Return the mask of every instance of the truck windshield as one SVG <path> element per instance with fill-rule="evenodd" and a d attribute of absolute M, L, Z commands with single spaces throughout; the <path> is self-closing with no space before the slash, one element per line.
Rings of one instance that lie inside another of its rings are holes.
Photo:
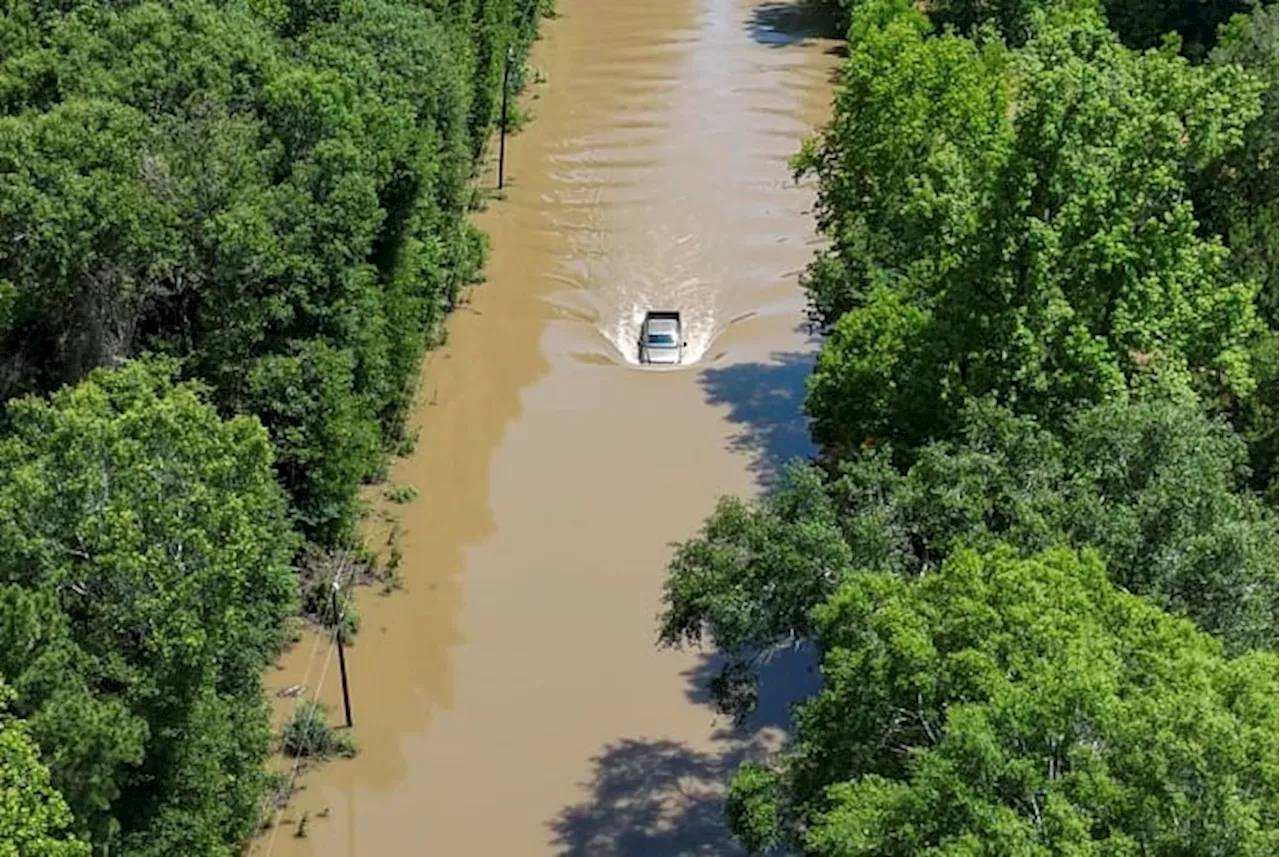
<path fill-rule="evenodd" d="M 652 333 L 648 335 L 648 345 L 673 346 L 676 344 L 674 336 L 670 334 L 660 333 Z"/>

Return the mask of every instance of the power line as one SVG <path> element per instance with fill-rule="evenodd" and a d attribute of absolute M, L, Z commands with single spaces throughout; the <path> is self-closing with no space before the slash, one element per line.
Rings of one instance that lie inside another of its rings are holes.
<path fill-rule="evenodd" d="M 293 722 L 296 718 L 300 702 L 305 696 L 305 691 L 311 672 L 315 657 L 322 635 L 318 634 L 314 636 L 300 686 L 302 692 L 294 697 L 288 720 L 286 722 Z M 274 808 L 278 803 L 282 793 L 278 789 L 272 793 L 270 805 Z"/>
<path fill-rule="evenodd" d="M 319 678 L 310 702 L 309 717 L 315 717 L 320 694 L 324 685 L 335 648 L 340 645 L 338 638 L 341 633 L 341 623 L 349 607 L 354 587 L 348 582 L 340 611 L 335 611 L 333 637 L 328 648 Z M 309 754 L 311 740 L 317 730 L 307 729 L 303 735 L 303 745 L 296 750 L 288 779 L 284 788 L 276 791 L 272 804 L 272 812 L 278 812 L 281 797 L 291 795 L 301 761 Z M 273 823 L 265 857 L 271 857 L 279 830 L 279 823 Z M 334 587 L 338 587 L 342 574 L 350 566 L 344 555 L 343 566 L 335 576 Z M 296 720 L 298 702 L 296 698 L 290 721 Z M 318 634 L 313 644 L 313 655 L 320 638 Z"/>

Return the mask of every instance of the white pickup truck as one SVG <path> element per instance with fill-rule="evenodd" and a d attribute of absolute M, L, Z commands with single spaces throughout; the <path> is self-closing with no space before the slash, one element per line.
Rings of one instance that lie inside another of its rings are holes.
<path fill-rule="evenodd" d="M 683 349 L 687 345 L 682 338 L 682 330 L 681 317 L 679 311 L 648 311 L 641 326 L 638 348 L 639 352 L 639 361 L 643 364 L 680 364 L 683 359 Z"/>

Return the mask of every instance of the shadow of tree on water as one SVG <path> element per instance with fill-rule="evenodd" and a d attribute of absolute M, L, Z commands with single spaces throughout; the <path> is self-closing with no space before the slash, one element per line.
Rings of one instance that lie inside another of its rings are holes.
<path fill-rule="evenodd" d="M 762 730 L 772 730 L 780 734 L 790 731 L 792 706 L 816 693 L 820 688 L 819 660 L 811 645 L 781 648 L 767 654 L 756 670 L 758 697 L 756 706 L 743 726 L 735 729 L 727 727 L 716 735 L 718 739 L 749 740 L 760 735 Z M 722 669 L 727 659 L 720 654 L 708 653 L 702 656 L 697 665 L 683 673 L 688 683 L 686 691 L 689 701 L 715 709 L 715 703 L 709 689 L 711 681 Z"/>
<path fill-rule="evenodd" d="M 559 852 L 567 857 L 692 857 L 696 855 L 733 855 L 742 853 L 725 827 L 723 815 L 723 786 L 746 755 L 746 748 L 736 747 L 726 752 L 704 752 L 671 740 L 625 739 L 610 745 L 593 760 L 594 772 L 588 801 L 566 808 L 551 825 Z"/>
<path fill-rule="evenodd" d="M 751 470 L 762 486 L 772 485 L 786 461 L 794 457 L 809 457 L 814 451 L 809 432 L 808 421 L 802 410 L 807 378 L 812 373 L 815 353 L 783 352 L 772 355 L 769 362 L 743 363 L 704 370 L 698 378 L 709 404 L 729 406 L 728 420 L 740 427 L 728 443 L 731 450 L 751 454 Z"/>
<path fill-rule="evenodd" d="M 830 5 L 816 0 L 797 0 L 793 2 L 772 1 L 761 4 L 752 10 L 744 25 L 751 38 L 758 43 L 774 48 L 780 48 L 804 44 L 814 39 L 842 38 L 837 18 Z"/>
<path fill-rule="evenodd" d="M 672 740 L 624 739 L 609 745 L 593 761 L 593 776 L 585 786 L 590 794 L 584 801 L 564 809 L 550 825 L 558 851 L 564 857 L 732 857 L 743 854 L 724 822 L 724 790 L 741 762 L 765 757 L 781 748 L 790 719 L 790 706 L 817 689 L 816 659 L 809 649 L 781 649 L 761 667 L 759 705 L 748 723 L 738 730 L 728 726 L 715 732 L 713 750 L 700 750 Z M 723 657 L 709 653 L 685 673 L 690 701 L 711 705 L 707 684 L 723 665 Z"/>
<path fill-rule="evenodd" d="M 562 857 L 732 857 L 743 854 L 724 823 L 724 789 L 742 762 L 765 757 L 781 749 L 790 721 L 791 705 L 818 690 L 817 658 L 809 648 L 778 649 L 760 665 L 758 705 L 745 725 L 736 729 L 723 717 L 708 750 L 668 739 L 626 738 L 607 745 L 592 761 L 591 779 L 582 785 L 587 794 L 582 801 L 564 808 L 549 824 L 554 846 Z M 801 406 L 814 352 L 775 353 L 768 362 L 738 364 L 705 370 L 699 377 L 709 403 L 729 406 L 729 420 L 742 428 L 731 440 L 731 448 L 753 454 L 752 468 L 761 482 L 770 483 L 785 460 L 813 452 Z M 709 652 L 685 673 L 689 701 L 707 708 L 711 718 L 713 703 L 707 685 L 723 666 L 724 657 Z"/>

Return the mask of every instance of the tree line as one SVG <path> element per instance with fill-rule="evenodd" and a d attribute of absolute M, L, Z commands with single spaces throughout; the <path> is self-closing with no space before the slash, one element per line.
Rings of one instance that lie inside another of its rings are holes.
<path fill-rule="evenodd" d="M 0 402 L 0 828 L 0 855 L 233 855 L 255 831 L 271 739 L 260 674 L 282 648 L 285 620 L 299 609 L 297 560 L 304 546 L 354 546 L 361 484 L 378 477 L 392 452 L 402 448 L 416 367 L 463 287 L 479 275 L 485 240 L 469 221 L 473 177 L 498 114 L 504 57 L 513 50 L 516 87 L 546 0 L 203 0 L 14 2 L 0 10 Z"/>
<path fill-rule="evenodd" d="M 727 823 L 745 849 L 814 855 L 1143 854 L 1275 854 L 1277 843 L 1277 105 L 1276 6 L 1231 2 L 1016 0 L 994 3 L 842 0 L 848 42 L 832 122 L 796 156 L 796 172 L 818 177 L 818 222 L 829 243 L 804 274 L 812 320 L 825 335 L 804 401 L 819 456 L 790 465 L 774 492 L 754 503 L 725 497 L 697 536 L 678 546 L 669 568 L 660 636 L 664 645 L 712 644 L 726 659 L 710 690 L 723 710 L 745 720 L 757 701 L 759 667 L 785 646 L 812 645 L 821 659 L 822 688 L 793 709 L 793 742 L 776 758 L 742 765 L 728 790 Z"/>

